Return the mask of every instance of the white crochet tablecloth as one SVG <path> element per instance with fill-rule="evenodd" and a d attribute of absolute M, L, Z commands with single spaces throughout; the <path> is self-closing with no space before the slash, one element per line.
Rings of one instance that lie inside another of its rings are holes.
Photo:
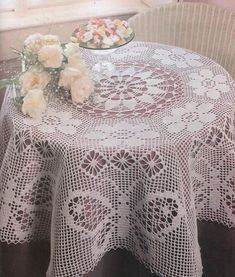
<path fill-rule="evenodd" d="M 202 273 L 200 253 L 197 237 L 197 219 L 215 221 L 230 227 L 235 227 L 235 84 L 223 68 L 209 59 L 186 50 L 154 43 L 133 42 L 121 48 L 107 58 L 116 63 L 116 70 L 106 77 L 96 76 L 96 89 L 88 102 L 75 106 L 59 102 L 50 105 L 46 114 L 41 120 L 36 121 L 22 115 L 14 106 L 10 97 L 6 97 L 0 119 L 0 190 L 0 240 L 10 243 L 22 243 L 37 239 L 51 239 L 51 259 L 47 277 L 78 277 L 92 270 L 105 253 L 112 249 L 125 248 L 129 250 L 151 271 L 165 277 L 199 277 Z M 92 65 L 99 57 L 84 51 L 88 64 Z"/>

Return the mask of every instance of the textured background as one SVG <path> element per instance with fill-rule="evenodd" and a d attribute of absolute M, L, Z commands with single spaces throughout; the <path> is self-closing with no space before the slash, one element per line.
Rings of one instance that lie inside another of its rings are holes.
<path fill-rule="evenodd" d="M 204 2 L 210 4 L 214 4 L 222 7 L 233 11 L 235 12 L 235 0 L 184 0 L 184 2 Z M 222 275 L 221 277 L 223 277 Z"/>

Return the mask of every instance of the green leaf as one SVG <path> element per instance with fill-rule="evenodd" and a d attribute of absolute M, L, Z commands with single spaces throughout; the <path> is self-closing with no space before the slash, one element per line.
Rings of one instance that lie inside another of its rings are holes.
<path fill-rule="evenodd" d="M 4 87 L 6 87 L 10 85 L 20 86 L 19 85 L 19 76 L 14 77 L 16 78 L 10 79 L 4 79 L 0 80 L 0 89 Z"/>
<path fill-rule="evenodd" d="M 4 79 L 0 80 L 0 88 L 7 87 L 8 85 L 12 85 L 13 81 L 12 79 Z"/>
<path fill-rule="evenodd" d="M 11 46 L 12 51 L 16 54 L 20 56 L 24 55 L 23 54 L 23 51 L 20 51 L 12 47 Z"/>

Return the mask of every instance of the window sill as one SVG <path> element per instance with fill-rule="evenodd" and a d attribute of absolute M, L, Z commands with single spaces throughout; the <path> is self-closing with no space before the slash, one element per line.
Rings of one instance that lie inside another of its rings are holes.
<path fill-rule="evenodd" d="M 98 0 L 95 5 L 93 2 L 89 3 L 70 4 L 65 6 L 52 7 L 37 9 L 33 9 L 28 11 L 23 14 L 19 14 L 12 12 L 5 12 L 1 14 L 0 32 L 8 31 L 12 30 L 25 29 L 29 27 L 44 26 L 48 26 L 51 24 L 62 23 L 74 21 L 81 21 L 93 17 L 102 17 L 124 15 L 128 14 L 132 14 L 148 9 L 146 5 L 139 0 L 119 0 L 115 1 L 105 0 Z"/>

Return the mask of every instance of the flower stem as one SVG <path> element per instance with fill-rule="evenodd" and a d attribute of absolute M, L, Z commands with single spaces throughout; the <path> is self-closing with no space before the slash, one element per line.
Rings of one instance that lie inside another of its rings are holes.
<path fill-rule="evenodd" d="M 11 79 L 3 79 L 1 80 L 0 81 L 0 88 L 7 87 L 5 86 L 11 85 L 13 85 L 11 84 L 15 81 Z"/>

